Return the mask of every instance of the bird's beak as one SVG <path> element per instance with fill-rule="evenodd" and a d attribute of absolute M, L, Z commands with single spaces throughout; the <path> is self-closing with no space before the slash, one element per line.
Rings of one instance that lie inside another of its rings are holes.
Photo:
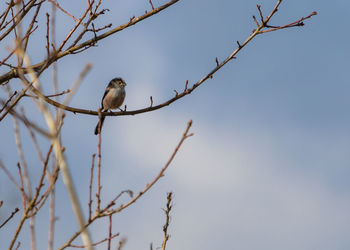
<path fill-rule="evenodd" d="M 124 87 L 127 85 L 124 81 L 122 84 L 123 88 Z"/>

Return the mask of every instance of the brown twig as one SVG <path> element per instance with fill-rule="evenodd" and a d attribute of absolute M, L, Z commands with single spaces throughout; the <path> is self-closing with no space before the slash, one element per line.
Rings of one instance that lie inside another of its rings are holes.
<path fill-rule="evenodd" d="M 100 35 L 95 38 L 90 39 L 75 46 L 67 49 L 61 53 L 60 51 L 66 42 L 66 38 L 64 44 L 60 46 L 60 49 L 57 49 L 57 53 L 53 54 L 50 59 L 45 60 L 37 64 L 32 66 L 32 69 L 36 72 L 42 71 L 51 65 L 50 64 L 65 56 L 66 56 L 97 42 L 98 41 L 123 30 L 138 23 L 139 22 L 152 16 L 178 2 L 180 0 L 172 0 L 167 3 L 145 14 L 133 19 L 130 23 L 130 21 Z M 0 76 L 0 83 L 4 82 L 13 78 L 18 78 L 19 76 L 18 70 L 14 69 Z M 24 73 L 28 73 L 30 69 L 26 68 L 22 68 Z M 77 29 L 72 29 L 70 34 Z M 70 35 L 66 37 L 68 38 L 72 35 Z"/>
<path fill-rule="evenodd" d="M 95 38 L 95 39 L 97 38 L 97 34 L 96 33 L 106 29 L 112 27 L 112 23 L 109 24 L 97 29 L 93 28 L 94 29 L 88 29 L 85 31 L 89 31 L 94 32 Z"/>
<path fill-rule="evenodd" d="M 153 98 L 154 97 L 150 96 L 150 107 L 154 106 L 153 105 Z"/>
<path fill-rule="evenodd" d="M 53 0 L 49 0 L 49 2 L 50 2 L 54 5 L 64 13 L 70 17 L 76 22 L 79 22 L 79 20 L 77 20 L 74 16 L 70 14 L 65 10 L 56 2 Z"/>
<path fill-rule="evenodd" d="M 20 179 L 20 188 L 22 199 L 23 208 L 26 208 L 27 205 L 26 204 L 28 199 L 26 194 L 25 192 L 23 178 L 21 167 L 19 162 L 18 161 L 17 166 L 18 170 Z"/>
<path fill-rule="evenodd" d="M 260 34 L 270 32 L 287 28 L 297 27 L 300 26 L 304 26 L 304 25 L 303 21 L 310 18 L 315 15 L 317 15 L 317 12 L 312 12 L 312 13 L 305 17 L 303 17 L 296 21 L 286 25 L 282 26 L 274 26 L 266 25 L 267 28 L 271 28 L 271 29 L 260 31 L 259 35 Z"/>
<path fill-rule="evenodd" d="M 0 122 L 5 118 L 8 113 L 11 113 L 12 109 L 26 93 L 32 86 L 33 84 L 33 82 L 32 82 L 29 84 L 23 89 L 21 91 L 16 97 L 13 101 L 5 111 L 0 118 Z"/>
<path fill-rule="evenodd" d="M 50 36 L 49 38 L 50 32 L 50 17 L 49 13 L 46 13 L 47 20 L 46 23 L 46 42 L 47 58 L 51 57 L 50 56 Z"/>
<path fill-rule="evenodd" d="M 109 231 L 108 244 L 108 248 L 106 249 L 110 250 L 111 248 L 112 232 L 112 215 L 110 215 L 109 218 Z"/>
<path fill-rule="evenodd" d="M 21 186 L 16 182 L 14 178 L 2 162 L 0 159 L 0 169 L 2 169 L 4 171 L 8 178 L 15 186 L 18 190 L 19 191 L 21 192 Z"/>
<path fill-rule="evenodd" d="M 7 225 L 8 221 L 10 221 L 19 210 L 19 208 L 15 208 L 15 209 L 7 219 L 0 225 L 0 230 L 6 223 Z"/>
<path fill-rule="evenodd" d="M 14 49 L 12 49 L 12 50 L 7 57 L 3 59 L 0 63 L 0 67 L 2 65 L 4 65 L 8 66 L 14 69 L 15 67 L 9 64 L 4 63 L 15 53 L 16 48 Z M 37 25 L 34 29 L 33 29 L 28 33 L 21 39 L 21 42 L 25 41 L 38 27 Z"/>
<path fill-rule="evenodd" d="M 1 16 L 2 19 L 0 23 L 0 29 L 1 31 L 4 27 L 1 26 L 4 24 L 4 23 L 6 19 L 11 7 L 13 6 L 14 2 L 14 0 L 11 0 L 8 4 L 8 6 L 6 10 L 5 10 Z"/>
<path fill-rule="evenodd" d="M 67 94 L 71 92 L 71 91 L 72 90 L 68 89 L 66 90 L 65 90 L 59 93 L 48 95 L 46 95 L 44 96 L 48 98 L 55 97 Z M 25 94 L 24 96 L 33 98 L 37 98 L 37 99 L 40 97 L 33 95 Z"/>
<path fill-rule="evenodd" d="M 24 211 L 21 218 L 10 244 L 9 249 L 12 249 L 21 230 L 25 221 L 29 218 L 33 219 L 35 214 L 36 213 L 32 214 L 32 211 L 35 207 L 37 203 L 40 192 L 41 189 L 43 185 L 43 181 L 45 174 L 49 157 L 52 150 L 52 146 L 51 145 L 50 149 L 47 154 L 46 163 L 43 167 L 42 175 L 41 175 L 38 186 L 37 185 L 36 191 L 32 199 L 29 200 L 27 206 L 24 206 Z M 22 176 L 21 171 L 20 164 L 18 163 L 19 172 L 21 177 Z M 22 177 L 21 178 L 21 184 L 23 187 L 23 182 Z M 30 228 L 32 229 L 30 230 L 34 230 L 34 226 Z M 31 243 L 34 244 L 33 240 Z M 33 232 L 32 236 L 32 238 L 34 234 Z"/>
<path fill-rule="evenodd" d="M 93 154 L 92 157 L 92 164 L 90 172 L 90 177 L 89 194 L 89 201 L 88 205 L 89 209 L 89 215 L 88 219 L 89 221 L 91 220 L 92 210 L 92 202 L 93 204 L 92 195 L 92 190 L 93 180 L 94 166 L 95 158 L 96 154 Z"/>
<path fill-rule="evenodd" d="M 117 233 L 115 234 L 110 237 L 104 239 L 92 244 L 92 246 L 96 246 L 109 240 L 110 239 L 116 238 L 116 237 L 120 235 L 120 233 Z M 84 248 L 87 246 L 81 245 L 76 245 L 70 244 L 69 247 L 78 248 Z"/>
<path fill-rule="evenodd" d="M 25 184 L 26 190 L 25 194 L 27 195 L 28 199 L 31 199 L 32 197 L 31 181 L 30 181 L 28 169 L 26 161 L 24 157 L 24 153 L 23 152 L 21 139 L 19 129 L 19 124 L 15 116 L 13 116 L 14 120 L 14 131 L 16 144 L 18 153 L 23 171 L 23 179 Z"/>
<path fill-rule="evenodd" d="M 54 236 L 54 228 L 56 219 L 55 214 L 55 190 L 54 185 L 51 191 L 49 206 L 49 223 L 48 242 L 48 250 L 53 250 Z"/>
<path fill-rule="evenodd" d="M 260 25 L 255 16 L 254 14 L 253 16 L 252 16 L 255 23 L 256 23 L 257 27 L 261 26 Z"/>
<path fill-rule="evenodd" d="M 102 135 L 101 131 L 102 121 L 101 112 L 99 112 L 99 116 L 98 133 L 98 137 L 97 162 L 97 190 L 96 194 L 97 202 L 96 212 L 98 213 L 100 212 L 101 198 L 101 188 L 102 190 L 101 183 L 101 145 Z M 99 107 L 99 111 L 101 110 Z"/>
<path fill-rule="evenodd" d="M 10 96 L 8 100 L 4 103 L 3 107 L 0 109 L 0 113 L 6 108 L 8 104 L 17 93 L 17 91 L 14 91 Z"/>
<path fill-rule="evenodd" d="M 168 229 L 170 221 L 170 212 L 172 208 L 172 192 L 168 192 L 170 193 L 167 193 L 167 202 L 166 209 L 163 209 L 165 213 L 166 217 L 166 221 L 164 227 L 163 225 L 164 238 L 163 236 L 162 250 L 165 250 L 166 248 L 167 241 L 169 240 L 170 236 L 168 233 Z"/>
<path fill-rule="evenodd" d="M 79 20 L 78 19 L 76 25 L 72 28 L 66 37 L 62 42 L 61 44 L 56 51 L 54 57 L 57 57 L 58 55 L 58 53 L 60 53 L 64 46 L 68 41 L 85 18 L 88 13 L 89 9 L 90 8 L 87 8 Z M 47 60 L 46 64 L 49 64 L 49 60 Z"/>
<path fill-rule="evenodd" d="M 41 7 L 41 4 L 44 2 L 40 2 L 37 6 L 36 10 L 34 14 L 30 24 L 25 35 L 24 36 L 24 41 L 23 50 L 26 51 L 30 35 L 31 35 L 38 26 L 35 27 L 33 31 L 32 31 L 34 24 L 35 23 Z"/>
<path fill-rule="evenodd" d="M 153 5 L 152 0 L 149 0 L 149 2 L 152 8 L 152 10 L 154 10 L 154 6 Z"/>
<path fill-rule="evenodd" d="M 107 208 L 110 208 L 115 205 L 115 202 L 125 193 L 129 195 L 131 199 L 132 198 L 133 198 L 134 195 L 132 190 L 124 190 L 120 192 L 107 206 Z"/>
<path fill-rule="evenodd" d="M 18 250 L 21 244 L 22 243 L 18 242 L 16 247 L 15 250 Z"/>
<path fill-rule="evenodd" d="M 257 4 L 257 8 L 260 16 L 261 23 L 264 24 L 265 22 L 261 8 L 261 5 Z"/>
<path fill-rule="evenodd" d="M 36 1 L 37 0 L 30 0 L 23 8 L 14 15 L 12 16 L 11 20 L 8 21 L 3 28 L 5 28 L 9 23 L 13 22 L 13 25 L 4 32 L 0 37 L 0 41 L 4 39 L 10 32 L 16 28 L 16 27 L 27 14 L 34 5 Z M 12 12 L 12 10 L 13 4 L 10 8 Z"/>
<path fill-rule="evenodd" d="M 189 82 L 190 81 L 186 80 L 185 87 L 183 92 L 186 92 L 188 88 L 188 84 Z"/>

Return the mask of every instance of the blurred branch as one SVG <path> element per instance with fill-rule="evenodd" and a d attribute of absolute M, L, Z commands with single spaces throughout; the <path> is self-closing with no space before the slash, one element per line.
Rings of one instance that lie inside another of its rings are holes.
<path fill-rule="evenodd" d="M 33 91 L 40 99 L 38 105 L 40 111 L 44 117 L 51 134 L 52 135 L 51 140 L 55 153 L 57 159 L 60 167 L 62 176 L 70 198 L 72 207 L 76 217 L 79 227 L 82 231 L 82 239 L 85 245 L 88 249 L 92 249 L 90 235 L 84 227 L 84 220 L 81 208 L 78 199 L 69 171 L 68 167 L 67 162 L 64 155 L 63 150 L 59 136 L 57 135 L 58 129 L 54 120 L 48 108 L 43 100 L 44 96 L 39 89 L 40 89 L 40 83 L 34 70 L 32 69 L 30 60 L 26 53 L 18 47 L 18 54 L 22 57 L 24 62 L 28 69 L 30 69 L 29 74 L 31 80 L 34 84 Z M 22 75 L 22 79 L 25 84 L 30 85 L 29 81 Z M 12 240 L 12 247 L 14 243 Z"/>
<path fill-rule="evenodd" d="M 117 250 L 121 250 L 125 245 L 127 241 L 127 239 L 126 238 L 122 238 L 119 242 L 119 244 Z"/>

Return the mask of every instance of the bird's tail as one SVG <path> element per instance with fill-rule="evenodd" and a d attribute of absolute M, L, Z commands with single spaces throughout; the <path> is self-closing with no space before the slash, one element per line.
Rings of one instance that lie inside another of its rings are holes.
<path fill-rule="evenodd" d="M 95 135 L 99 134 L 101 132 L 103 123 L 105 119 L 105 116 L 102 116 L 100 120 L 98 122 L 96 126 L 95 130 L 94 134 L 95 132 Z"/>

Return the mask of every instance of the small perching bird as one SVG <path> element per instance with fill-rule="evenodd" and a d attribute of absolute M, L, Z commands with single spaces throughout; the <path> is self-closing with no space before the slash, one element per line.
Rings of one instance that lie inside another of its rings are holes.
<path fill-rule="evenodd" d="M 125 98 L 126 93 L 125 90 L 126 83 L 123 79 L 118 77 L 111 80 L 106 88 L 106 89 L 101 102 L 101 112 L 105 112 L 112 109 L 116 109 L 120 107 L 122 104 Z M 95 129 L 95 135 L 97 135 L 101 131 L 105 116 L 102 116 Z"/>

